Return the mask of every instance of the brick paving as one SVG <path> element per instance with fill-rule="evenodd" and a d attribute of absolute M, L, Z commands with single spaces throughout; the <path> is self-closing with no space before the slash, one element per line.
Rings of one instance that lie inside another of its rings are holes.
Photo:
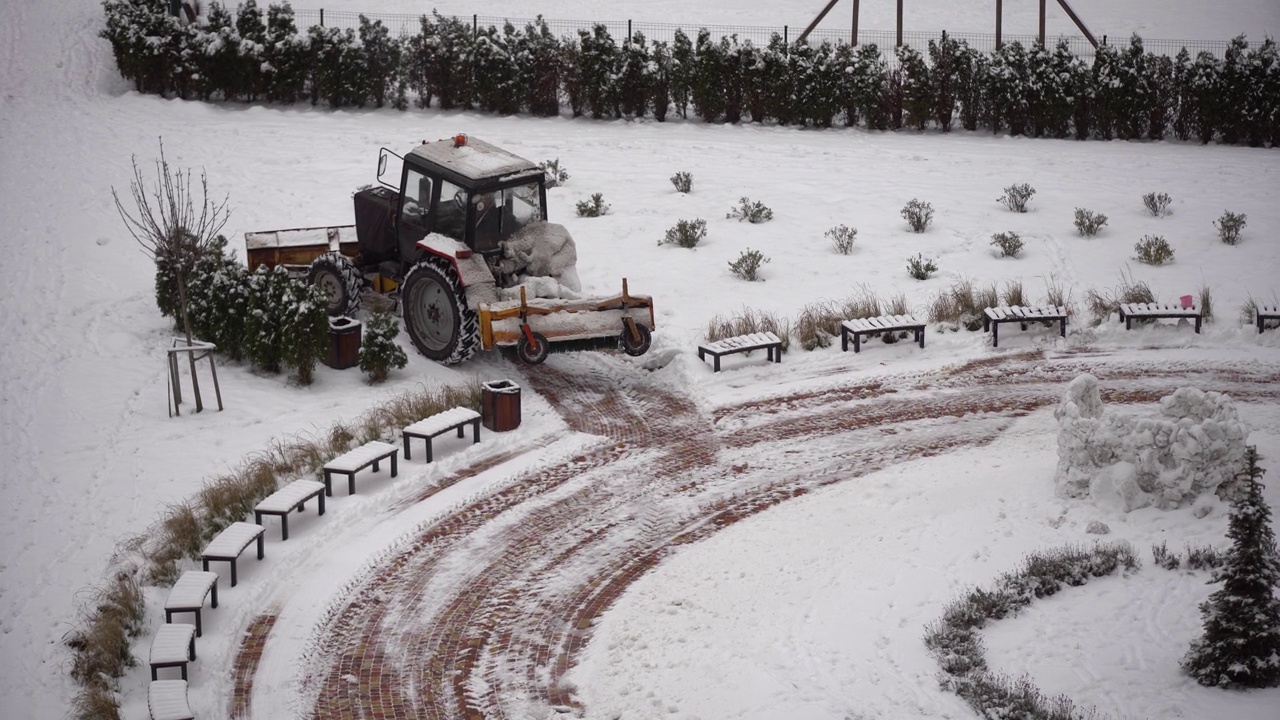
<path fill-rule="evenodd" d="M 829 484 L 848 480 L 899 462 L 990 442 L 1021 416 L 1058 400 L 1064 383 L 1086 368 L 1103 379 L 1108 402 L 1150 402 L 1168 393 L 1170 383 L 1228 390 L 1238 399 L 1280 399 L 1274 369 L 1092 366 L 1078 356 L 1048 363 L 1041 353 L 1009 353 L 930 376 L 901 376 L 766 399 L 702 413 L 690 399 L 618 369 L 607 356 L 584 355 L 570 373 L 543 365 L 524 381 L 560 411 L 571 430 L 601 437 L 600 445 L 570 460 L 525 472 L 502 490 L 478 499 L 428 527 L 356 583 L 343 607 L 318 628 L 315 656 L 326 670 L 310 678 L 311 718 L 353 720 L 359 718 L 492 718 L 541 716 L 549 706 L 573 717 L 587 712 L 565 678 L 591 638 L 595 621 L 637 580 L 685 543 L 697 542 L 742 519 Z M 248 636 L 236 666 L 236 689 L 251 693 L 253 656 Z M 770 468 L 755 468 L 734 459 L 745 450 L 760 458 L 760 448 L 769 448 Z M 514 453 L 459 473 L 448 485 L 496 466 Z M 837 438 L 818 459 L 805 450 L 825 438 Z M 266 642 L 269 623 L 256 643 Z"/>
<path fill-rule="evenodd" d="M 257 617 L 251 622 L 243 637 L 233 665 L 233 691 L 228 716 L 234 720 L 246 717 L 253 688 L 253 677 L 259 664 L 269 634 L 275 623 L 278 616 L 274 614 L 265 614 Z"/>

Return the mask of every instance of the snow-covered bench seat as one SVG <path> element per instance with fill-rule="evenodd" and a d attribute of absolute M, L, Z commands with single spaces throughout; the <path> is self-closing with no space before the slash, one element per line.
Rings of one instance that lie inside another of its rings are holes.
<path fill-rule="evenodd" d="M 713 359 L 714 372 L 720 372 L 720 359 L 723 355 L 748 352 L 754 350 L 765 349 L 767 353 L 767 359 L 771 362 L 781 363 L 782 342 L 772 331 L 762 333 L 754 333 L 733 337 L 698 346 L 698 355 L 700 360 L 705 360 L 706 355 L 710 355 Z"/>
<path fill-rule="evenodd" d="M 464 438 L 466 425 L 472 425 L 473 433 L 473 444 L 480 441 L 480 430 L 481 414 L 469 408 L 455 407 L 411 424 L 402 430 L 405 460 L 411 459 L 410 441 L 413 437 L 425 440 L 426 448 L 426 462 L 433 462 L 432 439 L 437 436 L 456 429 L 458 438 Z"/>
<path fill-rule="evenodd" d="M 890 315 L 852 319 L 843 321 L 841 325 L 841 331 L 842 351 L 848 351 L 850 337 L 852 337 L 855 353 L 860 352 L 861 336 L 886 332 L 893 332 L 909 330 L 913 332 L 915 342 L 923 349 L 924 345 L 925 324 L 908 314 L 906 315 Z"/>
<path fill-rule="evenodd" d="M 1260 334 L 1264 331 L 1266 322 L 1269 321 L 1276 321 L 1280 322 L 1280 306 L 1274 305 L 1258 305 L 1256 308 L 1256 325 Z"/>
<path fill-rule="evenodd" d="M 203 570 L 208 571 L 210 561 L 226 561 L 230 563 L 231 575 L 230 584 L 233 588 L 237 583 L 237 560 L 246 547 L 257 540 L 257 558 L 262 561 L 264 554 L 264 527 L 254 523 L 236 522 L 221 531 L 201 552 Z"/>
<path fill-rule="evenodd" d="M 1185 308 L 1180 304 L 1148 303 L 1126 303 L 1119 306 L 1119 319 L 1125 323 L 1125 329 L 1130 330 L 1133 319 L 1194 319 L 1194 327 L 1197 334 L 1201 333 L 1202 313 L 1201 308 L 1195 305 Z"/>
<path fill-rule="evenodd" d="M 188 682 L 184 680 L 158 680 L 150 683 L 148 695 L 148 706 L 152 720 L 194 720 L 194 716 L 189 707 L 187 697 Z"/>
<path fill-rule="evenodd" d="M 196 659 L 195 650 L 195 626 L 187 623 L 167 623 L 160 626 L 153 638 L 150 649 L 149 661 L 152 682 L 157 680 L 157 669 L 168 667 L 180 667 L 182 680 L 187 680 L 187 663 Z"/>
<path fill-rule="evenodd" d="M 378 441 L 372 441 L 327 462 L 323 468 L 326 495 L 332 495 L 331 475 L 335 473 L 348 475 L 349 495 L 354 493 L 356 472 L 371 465 L 374 472 L 378 472 L 380 460 L 390 458 L 390 475 L 394 478 L 397 474 L 397 457 L 399 450 L 398 446 Z"/>
<path fill-rule="evenodd" d="M 305 502 L 313 498 L 318 498 L 318 515 L 323 515 L 325 511 L 325 503 L 324 494 L 326 487 L 324 483 L 311 480 L 296 480 L 275 492 L 257 504 L 254 510 L 255 522 L 261 526 L 263 515 L 272 515 L 279 516 L 281 521 L 282 541 L 288 540 L 288 515 L 295 509 L 300 511 L 305 510 Z"/>
<path fill-rule="evenodd" d="M 164 605 L 166 623 L 172 622 L 173 614 L 181 612 L 192 612 L 195 616 L 196 636 L 202 635 L 201 614 L 206 596 L 211 595 L 211 608 L 217 608 L 217 573 L 213 572 L 189 570 L 185 572 L 172 587 Z"/>
<path fill-rule="evenodd" d="M 1005 306 L 989 307 L 984 309 L 984 332 L 992 331 L 993 337 L 993 347 L 998 347 L 998 335 L 1000 323 L 1019 322 L 1022 330 L 1026 331 L 1028 322 L 1047 322 L 1058 321 L 1061 336 L 1066 338 L 1067 310 L 1065 306 L 1049 306 Z"/>

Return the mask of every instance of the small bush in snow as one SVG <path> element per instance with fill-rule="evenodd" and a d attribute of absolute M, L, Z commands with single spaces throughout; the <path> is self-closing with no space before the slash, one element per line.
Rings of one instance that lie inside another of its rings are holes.
<path fill-rule="evenodd" d="M 1186 550 L 1186 561 L 1188 568 L 1195 570 L 1215 569 L 1224 566 L 1228 555 L 1211 546 L 1188 546 Z"/>
<path fill-rule="evenodd" d="M 1087 237 L 1094 237 L 1107 222 L 1107 216 L 1103 214 L 1080 208 L 1075 208 L 1075 218 L 1074 223 L 1079 235 Z"/>
<path fill-rule="evenodd" d="M 1003 196 L 997 200 L 1013 212 L 1026 213 L 1026 204 L 1036 192 L 1030 185 L 1025 184 L 1015 184 L 1005 188 Z"/>
<path fill-rule="evenodd" d="M 601 193 L 594 193 L 589 200 L 579 201 L 576 204 L 576 212 L 579 217 L 598 217 L 607 214 L 610 206 L 604 203 L 603 198 Z"/>
<path fill-rule="evenodd" d="M 1164 216 L 1170 214 L 1169 207 L 1171 203 L 1171 197 L 1165 193 L 1159 193 L 1152 192 L 1143 195 L 1143 203 L 1148 212 L 1153 216 L 1158 217 Z"/>
<path fill-rule="evenodd" d="M 562 167 L 558 158 L 554 159 L 544 161 L 537 166 L 544 171 L 546 178 L 546 188 L 553 188 L 566 182 L 570 176 L 566 168 Z"/>
<path fill-rule="evenodd" d="M 923 233 L 932 220 L 934 211 L 930 203 L 922 202 L 917 199 L 911 199 L 901 211 L 901 215 L 906 219 L 912 231 L 916 233 Z"/>
<path fill-rule="evenodd" d="M 1225 211 L 1221 217 L 1213 223 L 1217 229 L 1219 237 L 1222 242 L 1229 245 L 1236 245 L 1239 241 L 1241 231 L 1246 225 L 1246 214 L 1239 214 L 1229 211 Z"/>
<path fill-rule="evenodd" d="M 1011 231 L 994 234 L 992 237 L 992 245 L 999 248 L 1001 257 L 1018 257 L 1024 245 L 1024 243 L 1019 234 Z"/>
<path fill-rule="evenodd" d="M 838 225 L 826 231 L 825 235 L 831 242 L 833 247 L 838 253 L 846 255 L 851 253 L 858 232 L 856 228 L 851 228 L 844 225 Z"/>
<path fill-rule="evenodd" d="M 737 207 L 731 208 L 730 212 L 726 214 L 726 218 L 731 219 L 735 218 L 741 221 L 745 220 L 753 224 L 759 224 L 773 219 L 773 211 L 759 201 L 751 201 L 746 197 L 741 197 Z"/>
<path fill-rule="evenodd" d="M 664 239 L 660 241 L 658 245 L 671 244 L 686 248 L 695 248 L 706 236 L 706 221 L 701 219 L 696 219 L 692 221 L 682 220 L 678 221 L 677 225 L 667 230 Z"/>
<path fill-rule="evenodd" d="M 375 313 L 365 325 L 359 356 L 359 368 L 368 375 L 370 383 L 377 384 L 386 380 L 391 369 L 401 369 L 407 365 L 407 357 L 404 351 L 396 342 L 400 329 L 397 320 L 390 313 Z"/>
<path fill-rule="evenodd" d="M 924 258 L 922 254 L 918 254 L 909 259 L 907 268 L 910 276 L 918 280 L 925 280 L 932 276 L 938 269 L 933 259 Z"/>
<path fill-rule="evenodd" d="M 1203 321 L 1206 322 L 1212 321 L 1213 315 L 1213 301 L 1210 288 L 1206 285 L 1202 285 L 1198 293 L 1198 299 Z"/>
<path fill-rule="evenodd" d="M 692 189 L 692 175 L 688 172 L 682 171 L 674 174 L 670 180 L 678 192 L 683 193 L 690 193 Z"/>
<path fill-rule="evenodd" d="M 1165 239 L 1161 236 L 1147 235 L 1135 245 L 1136 259 L 1144 263 L 1158 266 L 1173 261 L 1174 252 Z"/>
<path fill-rule="evenodd" d="M 737 260 L 728 263 L 732 272 L 737 276 L 748 281 L 760 280 L 759 271 L 762 265 L 769 262 L 769 258 L 764 256 L 760 251 L 748 249 L 742 253 Z"/>
<path fill-rule="evenodd" d="M 1167 570 L 1177 570 L 1181 567 L 1182 561 L 1181 556 L 1175 551 L 1170 551 L 1167 546 L 1166 542 L 1162 541 L 1161 543 L 1152 546 L 1152 553 L 1154 564 Z"/>

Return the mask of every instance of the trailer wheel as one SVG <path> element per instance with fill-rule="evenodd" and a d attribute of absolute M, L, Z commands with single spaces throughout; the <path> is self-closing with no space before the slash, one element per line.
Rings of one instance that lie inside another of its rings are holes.
<path fill-rule="evenodd" d="M 318 288 L 326 299 L 326 313 L 331 316 L 351 315 L 359 309 L 361 301 L 362 278 L 357 268 L 348 258 L 337 252 L 328 252 L 313 260 L 308 273 L 308 282 Z"/>
<path fill-rule="evenodd" d="M 624 328 L 619 337 L 619 346 L 628 356 L 639 356 L 643 355 L 651 348 L 652 338 L 651 332 L 648 327 L 637 323 L 635 327 L 640 337 L 638 342 L 634 341 L 628 329 Z"/>
<path fill-rule="evenodd" d="M 529 365 L 537 365 L 546 360 L 550 351 L 550 343 L 541 333 L 533 332 L 534 345 L 530 344 L 528 338 L 522 334 L 516 346 L 517 354 L 521 361 Z"/>
<path fill-rule="evenodd" d="M 429 359 L 448 365 L 458 364 L 470 358 L 479 347 L 478 318 L 476 312 L 468 307 L 464 289 L 452 265 L 441 259 L 430 257 L 416 264 L 409 272 L 401 289 L 402 314 L 406 330 L 418 351 Z"/>

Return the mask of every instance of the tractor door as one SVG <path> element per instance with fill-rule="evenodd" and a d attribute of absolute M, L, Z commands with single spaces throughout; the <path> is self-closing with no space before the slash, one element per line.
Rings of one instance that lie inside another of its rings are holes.
<path fill-rule="evenodd" d="M 432 217 L 431 210 L 436 182 L 421 171 L 406 164 L 402 180 L 401 204 L 398 215 L 398 245 L 401 259 L 410 262 L 415 261 L 418 253 L 416 244 L 432 230 Z"/>

